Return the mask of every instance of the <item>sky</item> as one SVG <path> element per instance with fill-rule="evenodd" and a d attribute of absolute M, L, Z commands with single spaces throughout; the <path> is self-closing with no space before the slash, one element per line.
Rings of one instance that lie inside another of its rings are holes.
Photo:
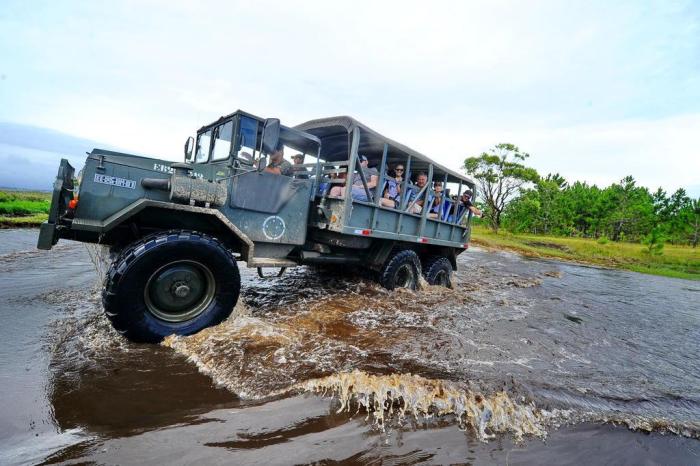
<path fill-rule="evenodd" d="M 264 117 L 277 117 L 290 126 L 310 119 L 341 114 L 353 116 L 378 131 L 456 170 L 468 156 L 477 155 L 500 142 L 512 142 L 531 155 L 527 163 L 543 174 L 558 172 L 568 179 L 606 185 L 632 174 L 641 185 L 673 191 L 681 186 L 700 197 L 700 1 L 634 1 L 334 2 L 203 1 L 33 2 L 4 0 L 0 13 L 0 122 L 35 126 L 166 159 L 181 160 L 184 140 L 201 126 L 239 108 Z"/>

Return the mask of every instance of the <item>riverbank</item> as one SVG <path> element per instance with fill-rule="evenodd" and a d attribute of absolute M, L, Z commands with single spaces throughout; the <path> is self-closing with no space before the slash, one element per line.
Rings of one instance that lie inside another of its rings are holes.
<path fill-rule="evenodd" d="M 488 229 L 480 226 L 473 226 L 472 239 L 474 244 L 490 249 L 504 249 L 514 251 L 529 257 L 543 257 L 591 264 L 677 278 L 700 280 L 700 248 L 665 244 L 661 255 L 656 255 L 645 252 L 646 247 L 637 243 L 623 243 L 610 241 L 603 243 L 590 239 L 532 235 L 515 235 L 505 232 L 495 234 Z M 51 192 L 43 192 L 0 190 L 0 228 L 38 227 L 47 220 L 51 197 Z"/>
<path fill-rule="evenodd" d="M 689 246 L 679 246 L 668 244 L 664 246 L 662 254 L 656 256 L 645 251 L 646 247 L 640 243 L 607 242 L 603 243 L 590 239 L 533 235 L 516 235 L 505 232 L 494 233 L 487 228 L 475 226 L 472 231 L 472 243 L 488 249 L 510 250 L 531 257 L 550 258 L 590 264 L 670 277 L 700 280 L 700 248 L 693 248 Z"/>
<path fill-rule="evenodd" d="M 46 192 L 26 191 L 4 190 L 0 190 L 0 228 L 37 227 L 43 222 L 47 220 L 51 199 L 51 192 Z"/>

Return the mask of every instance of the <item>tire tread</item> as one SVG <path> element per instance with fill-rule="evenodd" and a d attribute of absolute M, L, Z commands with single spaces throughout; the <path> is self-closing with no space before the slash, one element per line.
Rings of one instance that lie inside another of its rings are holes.
<path fill-rule="evenodd" d="M 441 269 L 446 269 L 449 271 L 450 275 L 449 283 L 451 284 L 451 276 L 453 271 L 452 266 L 448 258 L 444 256 L 428 256 L 423 262 L 423 273 L 426 280 L 430 285 L 434 285 L 434 279 L 437 272 Z"/>
<path fill-rule="evenodd" d="M 406 262 L 409 262 L 413 264 L 415 269 L 417 282 L 421 274 L 421 264 L 417 254 L 412 249 L 406 249 L 393 252 L 390 257 L 386 262 L 379 274 L 379 283 L 386 288 L 391 290 L 395 288 L 394 283 L 394 275 L 399 266 Z M 416 288 L 418 285 L 416 282 Z"/>
<path fill-rule="evenodd" d="M 164 243 L 176 241 L 202 241 L 228 255 L 235 265 L 235 259 L 232 252 L 218 239 L 207 234 L 189 230 L 169 230 L 150 234 L 132 243 L 123 249 L 110 266 L 104 280 L 102 294 L 102 303 L 105 314 L 117 331 L 130 339 L 142 340 L 142 336 L 135 334 L 132 328 L 121 318 L 121 314 L 117 308 L 118 293 L 116 289 L 129 265 L 153 248 Z M 225 319 L 226 315 L 217 322 L 213 322 L 212 325 Z"/>

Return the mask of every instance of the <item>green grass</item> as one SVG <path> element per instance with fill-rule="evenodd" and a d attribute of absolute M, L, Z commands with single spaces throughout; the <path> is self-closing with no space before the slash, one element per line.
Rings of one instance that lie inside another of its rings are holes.
<path fill-rule="evenodd" d="M 0 192 L 0 228 L 25 227 L 37 226 L 47 219 L 51 200 L 51 193 L 46 192 L 16 191 L 4 190 Z"/>
<path fill-rule="evenodd" d="M 661 255 L 648 254 L 646 246 L 638 243 L 607 242 L 590 239 L 519 234 L 515 235 L 505 232 L 495 234 L 486 228 L 475 226 L 472 230 L 472 242 L 487 248 L 512 250 L 531 257 L 545 257 L 592 264 L 615 268 L 620 268 L 645 273 L 681 278 L 700 280 L 700 248 L 693 248 L 689 246 L 677 246 L 666 244 Z"/>

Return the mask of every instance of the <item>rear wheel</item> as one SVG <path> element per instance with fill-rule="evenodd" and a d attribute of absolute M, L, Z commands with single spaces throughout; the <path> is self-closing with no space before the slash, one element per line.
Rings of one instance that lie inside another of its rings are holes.
<path fill-rule="evenodd" d="M 450 288 L 452 287 L 452 274 L 453 270 L 449 259 L 443 256 L 431 256 L 426 260 L 423 268 L 423 272 L 426 280 L 430 285 L 444 286 Z"/>
<path fill-rule="evenodd" d="M 411 250 L 403 250 L 395 253 L 387 260 L 379 275 L 379 281 L 381 285 L 390 290 L 397 288 L 408 288 L 414 291 L 418 286 L 418 282 L 421 272 L 420 260 L 415 252 Z"/>
<path fill-rule="evenodd" d="M 189 231 L 170 231 L 151 235 L 125 249 L 113 263 L 107 275 L 103 292 L 103 304 L 106 314 L 116 329 L 132 341 L 143 342 L 158 342 L 169 334 L 186 335 L 193 334 L 206 327 L 218 324 L 230 315 L 237 301 L 240 290 L 240 278 L 236 262 L 230 251 L 218 240 L 208 235 Z"/>

